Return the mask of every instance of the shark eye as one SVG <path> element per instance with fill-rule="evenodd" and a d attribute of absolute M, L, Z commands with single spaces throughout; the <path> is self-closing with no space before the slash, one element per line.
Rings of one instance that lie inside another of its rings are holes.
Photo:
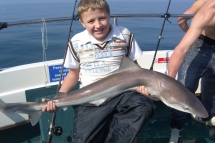
<path fill-rule="evenodd" d="M 184 111 L 185 110 L 189 110 L 190 109 L 186 106 L 183 106 Z"/>

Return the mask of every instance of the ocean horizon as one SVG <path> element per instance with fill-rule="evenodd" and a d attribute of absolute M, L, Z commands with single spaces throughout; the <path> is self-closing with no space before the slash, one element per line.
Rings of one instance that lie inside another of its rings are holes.
<path fill-rule="evenodd" d="M 42 23 L 38 24 L 31 24 L 19 26 L 13 26 L 0 30 L 0 67 L 4 68 L 43 61 L 42 34 L 41 29 L 43 25 Z M 74 5 L 74 1 L 56 2 L 51 2 L 47 0 L 43 2 L 38 1 L 36 2 L 26 2 L 25 0 L 21 0 L 20 4 L 17 1 L 1 3 L 0 5 L 1 13 L 1 22 L 14 23 L 24 21 L 43 19 L 45 20 L 50 18 L 71 17 L 72 15 Z M 118 18 L 118 25 L 128 28 L 134 35 L 139 45 L 143 51 L 155 51 L 161 31 L 162 25 L 164 21 L 164 18 L 158 17 L 150 18 Z M 112 0 L 107 0 L 111 10 L 111 14 L 165 14 L 169 2 L 168 0 L 156 1 L 141 0 L 127 1 L 120 0 L 116 1 Z M 162 35 L 162 40 L 160 41 L 159 50 L 172 50 L 179 42 L 185 33 L 178 27 L 177 18 L 172 18 L 171 14 L 183 14 L 184 11 L 191 6 L 192 2 L 182 1 L 171 1 L 169 11 L 170 16 L 168 20 L 171 22 L 165 21 L 164 29 Z M 71 21 L 65 21 L 63 22 L 58 22 L 46 23 L 48 44 L 46 51 L 47 60 L 61 59 L 64 57 L 64 53 L 67 43 Z M 70 38 L 75 34 L 84 30 L 79 21 L 73 21 L 72 26 L 72 31 L 70 34 Z M 111 19 L 111 23 L 113 24 L 113 19 Z"/>

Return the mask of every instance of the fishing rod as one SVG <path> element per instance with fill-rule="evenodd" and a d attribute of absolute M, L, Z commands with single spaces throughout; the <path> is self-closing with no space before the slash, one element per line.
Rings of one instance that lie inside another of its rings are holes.
<path fill-rule="evenodd" d="M 59 92 L 61 86 L 62 76 L 64 68 L 64 66 L 66 55 L 68 48 L 68 43 L 70 39 L 70 34 L 72 30 L 72 24 L 74 19 L 78 20 L 77 19 L 77 16 L 74 15 L 75 10 L 76 6 L 77 0 L 75 0 L 74 8 L 73 9 L 71 21 L 69 31 L 68 33 L 68 37 L 65 50 L 64 55 L 62 66 L 61 73 L 60 72 L 60 77 L 57 89 L 57 92 Z M 54 127 L 55 123 L 56 115 L 56 111 L 55 111 L 52 116 L 52 121 L 51 121 L 48 134 L 47 143 L 51 143 L 52 139 L 52 137 L 53 133 L 58 136 L 62 134 L 62 130 L 63 131 L 61 127 Z"/>
<path fill-rule="evenodd" d="M 162 38 L 162 35 L 165 23 L 167 20 L 170 24 L 171 22 L 167 19 L 171 16 L 170 15 L 168 12 L 171 1 L 172 0 L 169 0 L 169 1 L 166 12 L 164 16 L 164 19 L 161 30 L 157 44 L 154 56 L 152 62 L 150 69 L 151 70 L 153 70 L 153 67 L 156 56 L 160 42 Z"/>
<path fill-rule="evenodd" d="M 35 19 L 33 20 L 22 21 L 14 22 L 0 22 L 0 30 L 4 28 L 15 26 L 29 25 L 32 24 L 41 24 L 39 23 L 44 22 L 40 19 Z M 113 18 L 117 17 L 122 18 L 127 18 L 134 17 L 138 18 L 142 17 L 151 18 L 156 17 L 165 18 L 166 14 L 166 13 L 164 14 L 111 14 L 111 16 L 109 17 Z M 78 16 L 77 14 L 71 17 L 66 17 L 50 18 L 46 18 L 46 23 L 56 22 L 69 21 L 74 20 L 78 20 Z M 194 16 L 191 14 L 168 14 L 168 17 L 182 17 L 191 18 Z"/>

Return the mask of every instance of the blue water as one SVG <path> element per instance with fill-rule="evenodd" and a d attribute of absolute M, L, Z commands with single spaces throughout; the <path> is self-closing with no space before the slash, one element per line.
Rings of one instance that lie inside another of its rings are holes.
<path fill-rule="evenodd" d="M 40 62 L 43 60 L 42 51 L 42 43 L 41 28 L 42 24 L 32 24 L 34 25 L 13 26 L 0 30 L 0 67 L 3 68 L 36 62 Z M 6 22 L 10 23 L 14 22 L 46 18 L 67 17 L 71 17 L 74 5 L 74 1 L 69 2 L 35 3 L 27 2 L 29 3 L 10 4 L 0 4 L 1 15 L 0 18 L 0 22 Z M 159 17 L 157 18 L 122 18 L 118 19 L 118 25 L 124 26 L 134 33 L 135 37 L 143 51 L 150 50 L 155 50 L 158 42 L 158 38 L 161 32 L 162 26 L 164 19 Z M 145 14 L 162 14 L 166 12 L 167 7 L 169 0 L 157 1 L 135 0 L 131 1 L 117 0 L 116 1 L 108 0 L 111 10 L 111 14 L 127 14 L 131 13 L 134 14 L 138 13 Z M 61 22 L 47 23 L 46 22 L 48 34 L 48 49 L 46 50 L 47 60 L 59 59 L 63 58 L 69 33 L 70 21 Z M 184 34 L 177 24 L 177 18 L 168 18 L 172 23 L 166 22 L 164 27 L 163 38 L 160 42 L 159 50 L 168 49 L 174 49 Z M 169 12 L 171 14 L 182 14 L 186 9 L 190 7 L 193 1 L 185 2 L 179 2 L 175 0 L 171 2 Z M 83 28 L 78 21 L 73 21 L 72 30 L 69 37 L 72 37 L 75 33 L 80 32 Z M 112 18 L 110 23 L 113 23 Z"/>

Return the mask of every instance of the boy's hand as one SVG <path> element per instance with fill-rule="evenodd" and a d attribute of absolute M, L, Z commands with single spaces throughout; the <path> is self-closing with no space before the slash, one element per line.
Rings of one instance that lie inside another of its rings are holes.
<path fill-rule="evenodd" d="M 42 111 L 45 112 L 53 112 L 57 111 L 58 108 L 56 106 L 54 102 L 50 101 L 46 100 L 48 99 L 42 98 L 42 102 L 46 102 L 48 103 L 42 108 Z M 47 101 L 48 101 L 49 102 L 47 102 Z"/>
<path fill-rule="evenodd" d="M 137 90 L 137 92 L 147 95 L 151 95 L 147 92 L 149 91 L 143 86 L 139 86 Z"/>

